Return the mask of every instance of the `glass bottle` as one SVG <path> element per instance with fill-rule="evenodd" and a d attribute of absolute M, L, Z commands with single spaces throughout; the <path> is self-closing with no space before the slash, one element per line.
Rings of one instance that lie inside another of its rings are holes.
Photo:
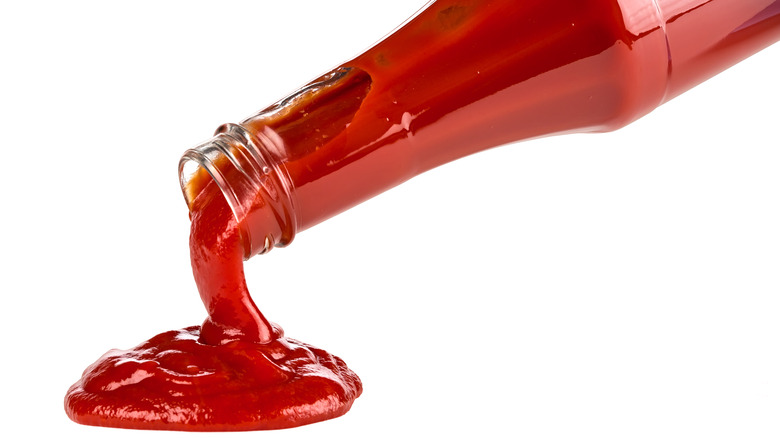
<path fill-rule="evenodd" d="M 222 125 L 212 139 L 184 153 L 179 169 L 182 188 L 189 207 L 209 179 L 216 181 L 239 223 L 245 259 L 291 242 L 297 233 L 430 169 L 481 150 L 516 141 L 562 133 L 610 131 L 625 126 L 670 99 L 780 39 L 780 0 L 556 0 L 488 1 L 433 0 L 396 31 L 359 56 L 316 79 L 288 97 L 240 123 Z"/>

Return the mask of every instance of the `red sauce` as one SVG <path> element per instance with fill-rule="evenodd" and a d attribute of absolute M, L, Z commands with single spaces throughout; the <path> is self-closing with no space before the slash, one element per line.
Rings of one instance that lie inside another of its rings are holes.
<path fill-rule="evenodd" d="M 362 391 L 361 381 L 340 359 L 322 350 L 284 336 L 280 328 L 267 322 L 250 297 L 244 280 L 242 250 L 238 236 L 235 218 L 215 186 L 211 183 L 198 197 L 192 217 L 191 256 L 194 275 L 209 316 L 202 327 L 195 326 L 160 334 L 130 350 L 111 350 L 85 371 L 81 380 L 71 387 L 66 397 L 66 411 L 72 419 L 82 424 L 130 428 L 194 430 L 242 430 L 286 428 L 324 420 L 344 414 Z"/>
<path fill-rule="evenodd" d="M 454 1 L 436 1 L 388 39 L 276 105 L 242 123 L 240 130 L 262 147 L 272 164 L 260 173 L 274 174 L 278 184 L 265 186 L 263 193 L 241 193 L 242 215 L 225 198 L 210 176 L 201 168 L 185 187 L 192 218 L 190 249 L 194 276 L 209 318 L 201 325 L 161 334 L 130 350 L 112 350 L 90 367 L 66 395 L 66 411 L 72 419 L 82 424 L 147 429 L 211 430 L 271 429 L 297 426 L 345 414 L 362 390 L 360 379 L 338 358 L 320 349 L 284 337 L 280 328 L 269 323 L 254 304 L 244 279 L 243 260 L 271 246 L 288 243 L 297 230 L 305 229 L 428 169 L 477 151 L 512 141 L 563 132 L 611 130 L 632 121 L 697 82 L 780 38 L 780 0 L 704 1 L 596 0 Z M 241 177 L 223 156 L 214 165 L 226 167 L 226 181 Z M 718 24 L 701 33 L 701 24 L 710 21 Z"/>

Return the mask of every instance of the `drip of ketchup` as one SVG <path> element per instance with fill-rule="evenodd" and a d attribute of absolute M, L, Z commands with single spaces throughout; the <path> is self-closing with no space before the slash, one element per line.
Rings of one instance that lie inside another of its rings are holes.
<path fill-rule="evenodd" d="M 145 429 L 214 430 L 270 429 L 297 426 L 343 415 L 362 391 L 360 380 L 337 356 L 283 336 L 281 329 L 267 321 L 252 301 L 244 279 L 243 260 L 290 242 L 297 233 L 435 166 L 508 142 L 558 133 L 604 131 L 622 127 L 692 86 L 780 39 L 780 0 L 530 0 L 518 1 L 440 0 L 431 3 L 402 28 L 360 56 L 316 80 L 288 98 L 237 125 L 226 125 L 212 141 L 190 155 L 200 166 L 181 180 L 192 218 L 190 247 L 194 278 L 209 315 L 203 325 L 160 334 L 130 350 L 112 350 L 88 368 L 66 394 L 66 411 L 73 420 L 84 424 Z"/>
<path fill-rule="evenodd" d="M 209 316 L 203 325 L 162 333 L 130 350 L 111 350 L 86 370 L 80 380 L 69 389 L 66 398 L 66 411 L 75 422 L 91 425 L 129 428 L 215 431 L 226 430 L 276 429 L 298 426 L 339 416 L 347 412 L 362 390 L 361 381 L 341 360 L 325 351 L 285 337 L 281 329 L 267 321 L 252 301 L 244 279 L 242 251 L 236 220 L 215 184 L 208 184 L 197 198 L 192 216 L 191 239 L 191 257 L 194 275 Z"/>

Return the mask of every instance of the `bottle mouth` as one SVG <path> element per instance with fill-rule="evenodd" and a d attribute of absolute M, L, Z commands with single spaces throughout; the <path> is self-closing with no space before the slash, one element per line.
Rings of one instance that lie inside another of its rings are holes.
<path fill-rule="evenodd" d="M 275 246 L 284 247 L 292 241 L 296 233 L 295 211 L 289 176 L 274 162 L 269 153 L 257 145 L 251 133 L 239 125 L 226 123 L 219 128 L 212 139 L 186 151 L 179 162 L 179 175 L 181 188 L 188 208 L 192 210 L 195 199 L 209 182 L 213 181 L 221 191 L 236 219 L 243 246 L 245 259 L 267 252 Z"/>

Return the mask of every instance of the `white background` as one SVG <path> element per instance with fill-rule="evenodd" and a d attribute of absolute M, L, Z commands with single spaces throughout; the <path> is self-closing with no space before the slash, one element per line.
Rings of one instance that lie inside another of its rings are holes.
<path fill-rule="evenodd" d="M 275 437 L 475 434 L 538 437 L 776 437 L 780 432 L 780 147 L 778 136 L 780 45 L 759 54 L 617 133 L 552 138 L 502 147 L 437 169 L 305 232 L 289 247 L 249 261 L 248 281 L 260 308 L 292 337 L 320 346 L 344 358 L 363 379 L 366 391 L 345 417 L 303 428 L 263 433 Z M 129 348 L 162 331 L 200 323 L 205 316 L 189 271 L 187 211 L 177 182 L 177 161 L 184 150 L 209 137 L 218 124 L 242 119 L 368 47 L 420 7 L 422 0 L 380 2 L 335 0 L 256 2 L 6 2 L 0 8 L 1 240 L 2 339 L 0 424 L 15 436 L 137 436 L 155 433 L 82 427 L 66 419 L 62 397 L 84 368 L 111 347 Z"/>

